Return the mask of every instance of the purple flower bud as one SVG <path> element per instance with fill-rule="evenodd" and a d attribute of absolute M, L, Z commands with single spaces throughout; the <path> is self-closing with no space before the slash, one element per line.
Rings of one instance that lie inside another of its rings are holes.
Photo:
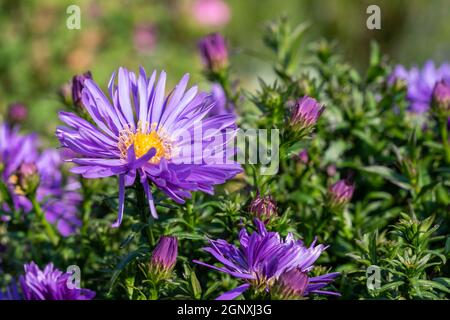
<path fill-rule="evenodd" d="M 25 120 L 26 120 L 28 113 L 27 107 L 23 104 L 19 103 L 14 103 L 8 106 L 8 114 L 7 118 L 9 123 L 13 124 L 17 123 L 21 123 Z"/>
<path fill-rule="evenodd" d="M 304 164 L 308 164 L 309 160 L 309 157 L 307 149 L 303 149 L 298 155 L 299 156 L 297 156 L 300 162 Z"/>
<path fill-rule="evenodd" d="M 306 96 L 302 97 L 304 98 L 299 99 L 295 106 L 290 119 L 290 125 L 297 131 L 308 131 L 314 127 L 325 108 L 321 105 L 313 98 Z"/>
<path fill-rule="evenodd" d="M 279 276 L 274 286 L 274 296 L 280 299 L 298 299 L 306 295 L 308 287 L 309 282 L 309 278 L 307 274 L 296 268 L 285 272 Z"/>
<path fill-rule="evenodd" d="M 339 209 L 341 208 L 350 201 L 354 192 L 355 186 L 350 182 L 346 180 L 340 180 L 329 187 L 329 203 L 332 208 Z"/>
<path fill-rule="evenodd" d="M 442 81 L 438 81 L 434 87 L 433 92 L 433 109 L 437 114 L 441 114 L 446 117 L 450 116 L 450 82 Z"/>
<path fill-rule="evenodd" d="M 250 214 L 262 221 L 266 223 L 270 221 L 270 219 L 277 215 L 277 206 L 275 200 L 270 196 L 272 195 L 267 195 L 262 197 L 258 194 L 255 199 L 251 202 L 249 209 Z"/>
<path fill-rule="evenodd" d="M 177 255 L 178 251 L 178 241 L 176 237 L 172 236 L 161 236 L 161 237 L 152 254 L 151 261 L 151 266 L 157 271 L 170 272 L 176 264 Z"/>
<path fill-rule="evenodd" d="M 23 192 L 27 195 L 31 195 L 35 193 L 38 187 L 40 182 L 40 178 L 39 174 L 38 169 L 35 163 L 24 163 L 20 165 L 18 172 L 18 182 L 19 186 Z"/>
<path fill-rule="evenodd" d="M 336 165 L 332 164 L 331 164 L 327 166 L 326 171 L 328 176 L 331 177 L 335 176 L 337 172 L 337 170 Z"/>
<path fill-rule="evenodd" d="M 228 58 L 228 51 L 227 46 L 225 40 L 222 35 L 218 33 L 214 33 L 206 36 L 200 40 L 198 45 L 202 61 L 206 69 L 209 71 L 217 73 L 227 68 L 229 63 Z"/>
<path fill-rule="evenodd" d="M 82 91 L 84 87 L 84 81 L 87 79 L 92 79 L 92 75 L 90 71 L 88 71 L 83 74 L 79 75 L 75 75 L 72 79 L 72 96 L 73 104 L 76 106 L 80 106 L 81 104 Z"/>

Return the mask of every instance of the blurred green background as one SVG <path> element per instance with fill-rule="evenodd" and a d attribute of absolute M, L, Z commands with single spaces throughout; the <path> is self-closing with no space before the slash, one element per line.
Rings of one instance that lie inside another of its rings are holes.
<path fill-rule="evenodd" d="M 268 63 L 270 52 L 264 48 L 261 38 L 265 22 L 286 14 L 292 23 L 310 22 L 305 42 L 323 38 L 337 41 L 339 50 L 347 59 L 361 68 L 367 64 L 370 40 L 375 39 L 380 43 L 382 51 L 394 61 L 406 64 L 421 64 L 430 57 L 439 63 L 447 59 L 450 53 L 450 4 L 448 0 L 421 1 L 417 0 L 354 1 L 348 0 L 213 0 L 148 0 L 144 1 L 42 0 L 19 1 L 15 0 L 0 0 L 0 113 L 2 118 L 9 103 L 22 102 L 28 106 L 30 115 L 24 126 L 28 130 L 34 130 L 52 136 L 58 122 L 56 112 L 61 106 L 57 96 L 58 89 L 75 74 L 91 70 L 96 81 L 105 89 L 110 73 L 121 65 L 136 70 L 140 64 L 147 69 L 163 69 L 168 72 L 169 84 L 173 85 L 186 71 L 192 75 L 192 81 L 199 83 L 203 89 L 208 90 L 209 86 L 202 78 L 200 60 L 197 53 L 196 44 L 199 38 L 210 32 L 219 31 L 226 35 L 231 47 L 231 57 L 234 72 L 245 87 L 252 88 L 257 76 L 270 77 L 271 69 Z M 366 8 L 373 3 L 381 7 L 382 30 L 367 30 L 366 25 Z M 70 30 L 66 27 L 67 7 L 74 4 L 81 8 L 81 30 Z M 51 139 L 51 144 L 56 144 L 56 139 Z"/>

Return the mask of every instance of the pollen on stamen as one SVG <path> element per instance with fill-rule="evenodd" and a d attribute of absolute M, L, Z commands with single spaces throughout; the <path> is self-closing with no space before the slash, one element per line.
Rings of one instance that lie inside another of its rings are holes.
<path fill-rule="evenodd" d="M 119 136 L 118 148 L 120 149 L 122 159 L 127 159 L 127 152 L 129 147 L 134 144 L 134 150 L 136 158 L 140 158 L 148 152 L 152 148 L 156 148 L 156 153 L 148 163 L 156 164 L 160 162 L 161 158 L 171 159 L 172 142 L 162 128 L 158 128 L 156 122 L 151 125 L 146 122 L 139 122 L 136 130 L 133 125 L 129 124 L 120 131 Z"/>

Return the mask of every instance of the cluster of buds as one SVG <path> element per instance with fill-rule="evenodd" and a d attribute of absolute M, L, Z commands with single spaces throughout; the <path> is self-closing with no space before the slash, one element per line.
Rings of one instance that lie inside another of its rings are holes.
<path fill-rule="evenodd" d="M 84 83 L 86 79 L 92 79 L 92 75 L 90 71 L 88 71 L 84 73 L 79 75 L 75 75 L 72 79 L 72 85 L 71 90 L 73 105 L 76 107 L 81 107 L 82 105 L 82 91 L 84 87 Z"/>
<path fill-rule="evenodd" d="M 222 35 L 215 33 L 206 36 L 200 40 L 198 45 L 200 53 L 201 58 L 205 68 L 210 74 L 220 74 L 227 70 L 228 66 L 229 66 L 228 53 L 226 42 Z"/>
<path fill-rule="evenodd" d="M 355 188 L 354 184 L 346 180 L 340 180 L 328 187 L 328 206 L 333 210 L 341 210 L 351 199 L 353 195 Z"/>
<path fill-rule="evenodd" d="M 446 120 L 450 115 L 450 82 L 443 81 L 436 82 L 436 84 L 433 90 L 432 103 L 432 109 L 435 114 L 438 118 L 442 118 Z"/>
<path fill-rule="evenodd" d="M 19 124 L 25 121 L 28 115 L 28 111 L 26 106 L 24 104 L 20 103 L 12 103 L 14 104 L 10 104 L 8 108 L 7 119 L 10 124 Z"/>
<path fill-rule="evenodd" d="M 274 285 L 271 291 L 272 296 L 276 299 L 285 300 L 295 300 L 304 299 L 304 297 L 307 292 L 309 282 L 309 278 L 307 274 L 299 269 L 295 268 L 285 272 L 279 276 Z"/>
<path fill-rule="evenodd" d="M 175 266 L 178 253 L 178 241 L 176 237 L 172 236 L 161 236 L 161 237 L 152 254 L 149 267 L 150 272 L 155 278 L 160 279 L 166 279 L 170 277 L 170 274 Z"/>
<path fill-rule="evenodd" d="M 270 222 L 273 218 L 277 216 L 277 206 L 275 201 L 270 195 L 266 195 L 261 197 L 258 192 L 258 194 L 255 199 L 253 199 L 250 205 L 249 210 L 250 214 L 260 220 L 266 223 Z"/>

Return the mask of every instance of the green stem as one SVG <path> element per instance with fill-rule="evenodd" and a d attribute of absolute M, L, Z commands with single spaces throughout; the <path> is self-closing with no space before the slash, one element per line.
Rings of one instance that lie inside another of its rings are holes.
<path fill-rule="evenodd" d="M 447 120 L 446 118 L 442 118 L 439 122 L 440 124 L 440 128 L 442 141 L 444 148 L 446 163 L 450 164 L 450 147 L 448 139 L 448 135 Z"/>
<path fill-rule="evenodd" d="M 148 206 L 144 190 L 142 185 L 138 180 L 135 185 L 137 205 L 141 221 L 145 225 L 142 229 L 141 233 L 146 242 L 152 246 L 156 245 L 155 244 L 153 232 L 149 223 L 149 214 L 148 209 L 147 211 Z"/>
<path fill-rule="evenodd" d="M 57 247 L 59 240 L 59 238 L 51 224 L 46 220 L 44 213 L 41 208 L 35 196 L 34 195 L 31 199 L 33 207 L 37 217 L 40 221 L 44 228 L 49 239 L 55 247 L 56 245 Z"/>

